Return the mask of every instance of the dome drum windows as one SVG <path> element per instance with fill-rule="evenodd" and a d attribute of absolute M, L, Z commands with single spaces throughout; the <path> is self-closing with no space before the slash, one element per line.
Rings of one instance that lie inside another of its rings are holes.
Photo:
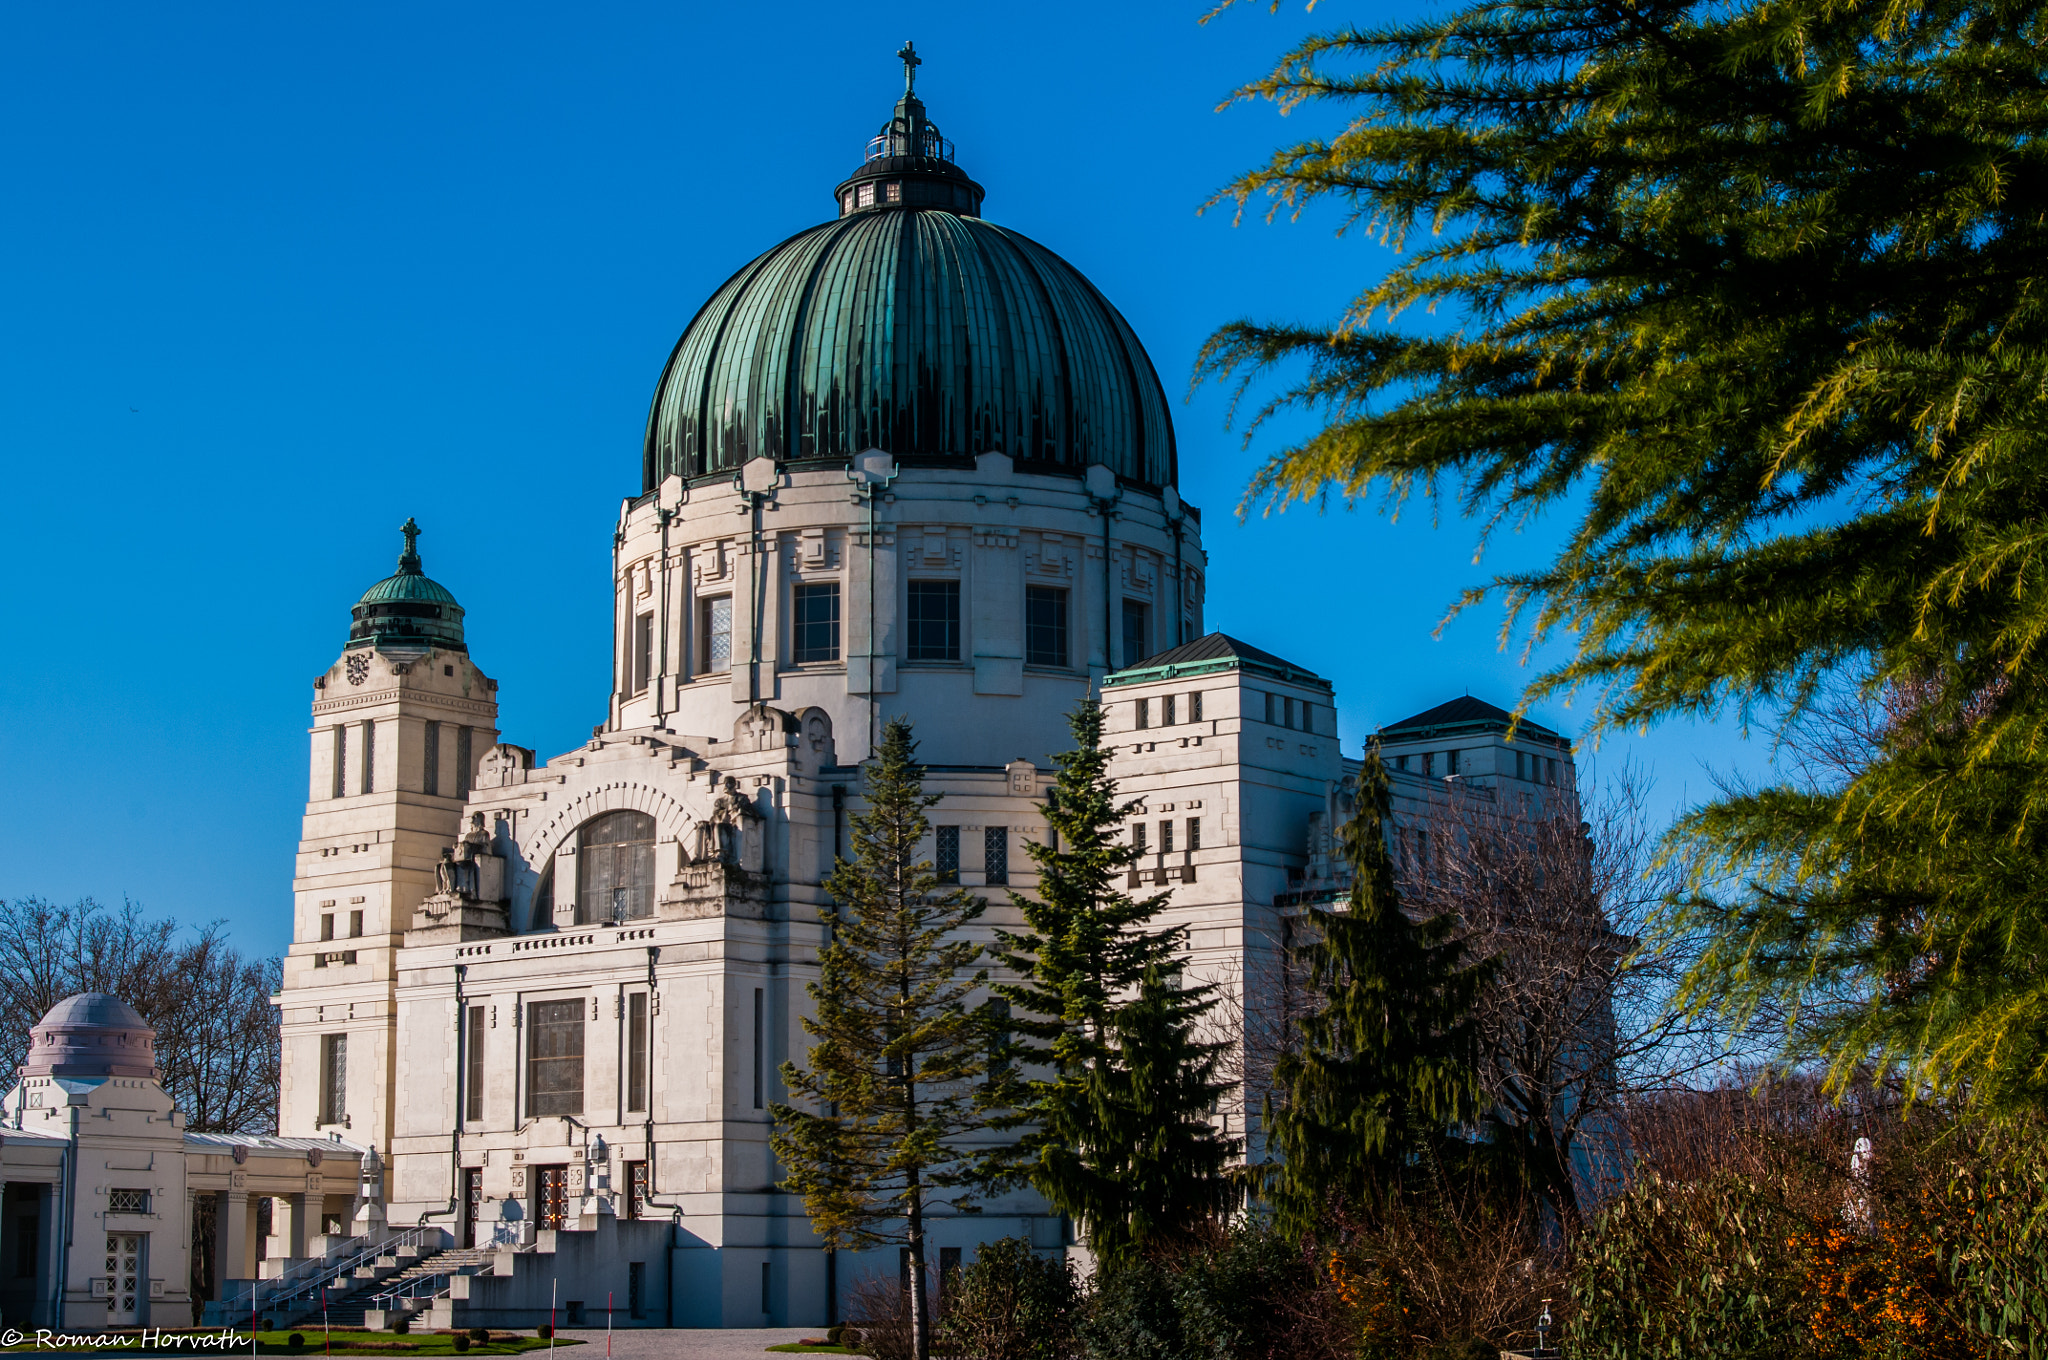
<path fill-rule="evenodd" d="M 576 849 L 577 923 L 590 924 L 646 919 L 654 915 L 655 893 L 654 872 L 656 825 L 653 817 L 634 811 L 611 812 L 587 822 L 578 832 Z"/>

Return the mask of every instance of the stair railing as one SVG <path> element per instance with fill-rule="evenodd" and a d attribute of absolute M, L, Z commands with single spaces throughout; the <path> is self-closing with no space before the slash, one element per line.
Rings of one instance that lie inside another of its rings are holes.
<path fill-rule="evenodd" d="M 224 1301 L 223 1306 L 233 1305 L 234 1316 L 260 1311 L 266 1306 L 273 1310 L 290 1301 L 316 1296 L 319 1289 L 384 1255 L 392 1254 L 409 1246 L 418 1246 L 430 1235 L 438 1238 L 442 1229 L 432 1225 L 420 1225 L 400 1232 L 342 1258 L 316 1258 L 303 1261 L 276 1277 L 252 1282 L 249 1290 Z"/>

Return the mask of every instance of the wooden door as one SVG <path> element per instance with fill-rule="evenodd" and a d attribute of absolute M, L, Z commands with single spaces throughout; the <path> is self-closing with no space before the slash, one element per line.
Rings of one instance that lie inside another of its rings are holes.
<path fill-rule="evenodd" d="M 463 1173 L 464 1184 L 461 1243 L 467 1247 L 479 1246 L 478 1237 L 483 1205 L 482 1168 L 466 1168 Z"/>
<path fill-rule="evenodd" d="M 536 1226 L 542 1230 L 563 1228 L 566 1222 L 568 1170 L 567 1166 L 536 1167 Z"/>

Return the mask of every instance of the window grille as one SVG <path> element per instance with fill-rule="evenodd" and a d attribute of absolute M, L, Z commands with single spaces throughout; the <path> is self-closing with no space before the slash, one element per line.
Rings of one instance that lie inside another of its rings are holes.
<path fill-rule="evenodd" d="M 700 654 L 702 658 L 700 669 L 707 672 L 722 672 L 730 669 L 732 649 L 732 600 L 730 596 L 720 596 L 703 601 L 701 607 L 701 633 Z"/>
<path fill-rule="evenodd" d="M 1135 727 L 1140 730 L 1149 728 L 1150 703 L 1149 699 L 1141 698 L 1135 701 Z"/>
<path fill-rule="evenodd" d="M 332 796 L 338 799 L 346 796 L 346 770 L 348 755 L 347 724 L 338 724 L 333 730 L 333 765 Z"/>
<path fill-rule="evenodd" d="M 627 1074 L 626 1108 L 630 1111 L 642 1112 L 648 1109 L 648 995 L 644 992 L 635 992 L 628 997 Z"/>
<path fill-rule="evenodd" d="M 1199 818 L 1188 818 L 1186 824 L 1186 848 L 1190 851 L 1198 851 L 1201 847 L 1201 823 Z"/>
<path fill-rule="evenodd" d="M 1134 822 L 1132 826 L 1132 844 L 1141 856 L 1146 851 L 1147 841 L 1147 825 L 1143 822 Z"/>
<path fill-rule="evenodd" d="M 1161 698 L 1161 725 L 1170 727 L 1177 724 L 1176 709 L 1176 696 L 1166 695 Z"/>
<path fill-rule="evenodd" d="M 1188 721 L 1193 722 L 1200 722 L 1203 718 L 1203 697 L 1202 692 L 1196 691 L 1188 694 Z"/>
<path fill-rule="evenodd" d="M 479 1122 L 484 1116 L 484 1099 L 486 1008 L 480 1005 L 469 1007 L 466 1019 L 468 1030 L 465 1057 L 465 1091 L 466 1119 Z"/>
<path fill-rule="evenodd" d="M 545 1116 L 583 1113 L 584 1033 L 586 1001 L 576 999 L 528 1004 L 528 1116 Z"/>
<path fill-rule="evenodd" d="M 146 1189 L 116 1188 L 109 1190 L 109 1212 L 124 1213 L 146 1214 L 150 1212 L 150 1192 Z"/>
<path fill-rule="evenodd" d="M 1008 884 L 1008 828 L 1000 826 L 989 826 L 984 828 L 984 848 L 985 882 L 989 884 Z"/>
<path fill-rule="evenodd" d="M 344 1123 L 347 1117 L 347 1048 L 348 1036 L 344 1034 L 323 1035 L 322 1068 L 322 1092 L 320 1124 Z"/>
<path fill-rule="evenodd" d="M 1159 835 L 1159 852 L 1163 854 L 1172 854 L 1174 849 L 1174 823 L 1170 820 L 1161 820 L 1158 827 Z"/>
<path fill-rule="evenodd" d="M 423 792 L 430 796 L 439 796 L 440 731 L 441 725 L 439 721 L 427 721 L 424 726 L 423 755 Z"/>
<path fill-rule="evenodd" d="M 374 793 L 375 787 L 376 723 L 372 720 L 365 720 L 362 724 L 363 741 L 361 791 L 365 794 Z"/>
<path fill-rule="evenodd" d="M 935 872 L 940 883 L 959 883 L 960 859 L 960 828 L 956 826 L 940 826 L 935 828 Z"/>

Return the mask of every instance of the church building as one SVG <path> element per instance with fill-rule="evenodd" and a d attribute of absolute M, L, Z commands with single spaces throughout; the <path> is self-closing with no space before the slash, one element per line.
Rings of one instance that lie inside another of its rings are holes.
<path fill-rule="evenodd" d="M 744 264 L 691 318 L 662 371 L 613 537 L 613 680 L 588 743 L 543 757 L 500 730 L 500 687 L 469 648 L 458 595 L 429 576 L 410 520 L 395 573 L 361 595 L 337 658 L 313 683 L 307 800 L 284 985 L 280 1136 L 377 1150 L 391 1225 L 438 1225 L 457 1248 L 496 1249 L 495 1262 L 420 1300 L 437 1325 L 534 1325 L 557 1281 L 568 1324 L 615 1303 L 618 1324 L 732 1327 L 825 1324 L 864 1273 L 896 1274 L 896 1256 L 824 1253 L 768 1147 L 781 1063 L 804 1056 L 805 983 L 816 976 L 822 887 L 861 804 L 860 768 L 889 717 L 912 719 L 937 805 L 929 854 L 944 879 L 987 891 L 986 932 L 1017 923 L 1006 893 L 1034 887 L 1025 844 L 1046 834 L 1040 801 L 1078 703 L 1103 699 L 1123 792 L 1144 804 L 1129 831 L 1144 852 L 1132 884 L 1172 895 L 1166 921 L 1187 926 L 1197 972 L 1244 989 L 1271 978 L 1287 919 L 1332 885 L 1328 842 L 1358 763 L 1340 754 L 1332 681 L 1206 625 L 1202 512 L 1180 498 L 1170 403 L 1139 337 L 1102 292 L 1049 248 L 983 217 L 984 196 L 914 92 L 916 57 L 905 47 L 905 93 L 832 198 L 833 216 Z M 1571 744 L 1559 735 L 1467 698 L 1383 730 L 1403 799 L 1449 775 L 1476 789 L 1570 785 Z M 1071 1235 L 1035 1196 L 1023 1192 L 934 1229 L 942 1260 L 971 1259 L 979 1242 L 1012 1235 L 1058 1251 Z M 1241 1101 L 1217 1114 L 1235 1136 L 1257 1108 Z M 436 559 L 436 573 L 459 583 L 466 565 Z"/>

